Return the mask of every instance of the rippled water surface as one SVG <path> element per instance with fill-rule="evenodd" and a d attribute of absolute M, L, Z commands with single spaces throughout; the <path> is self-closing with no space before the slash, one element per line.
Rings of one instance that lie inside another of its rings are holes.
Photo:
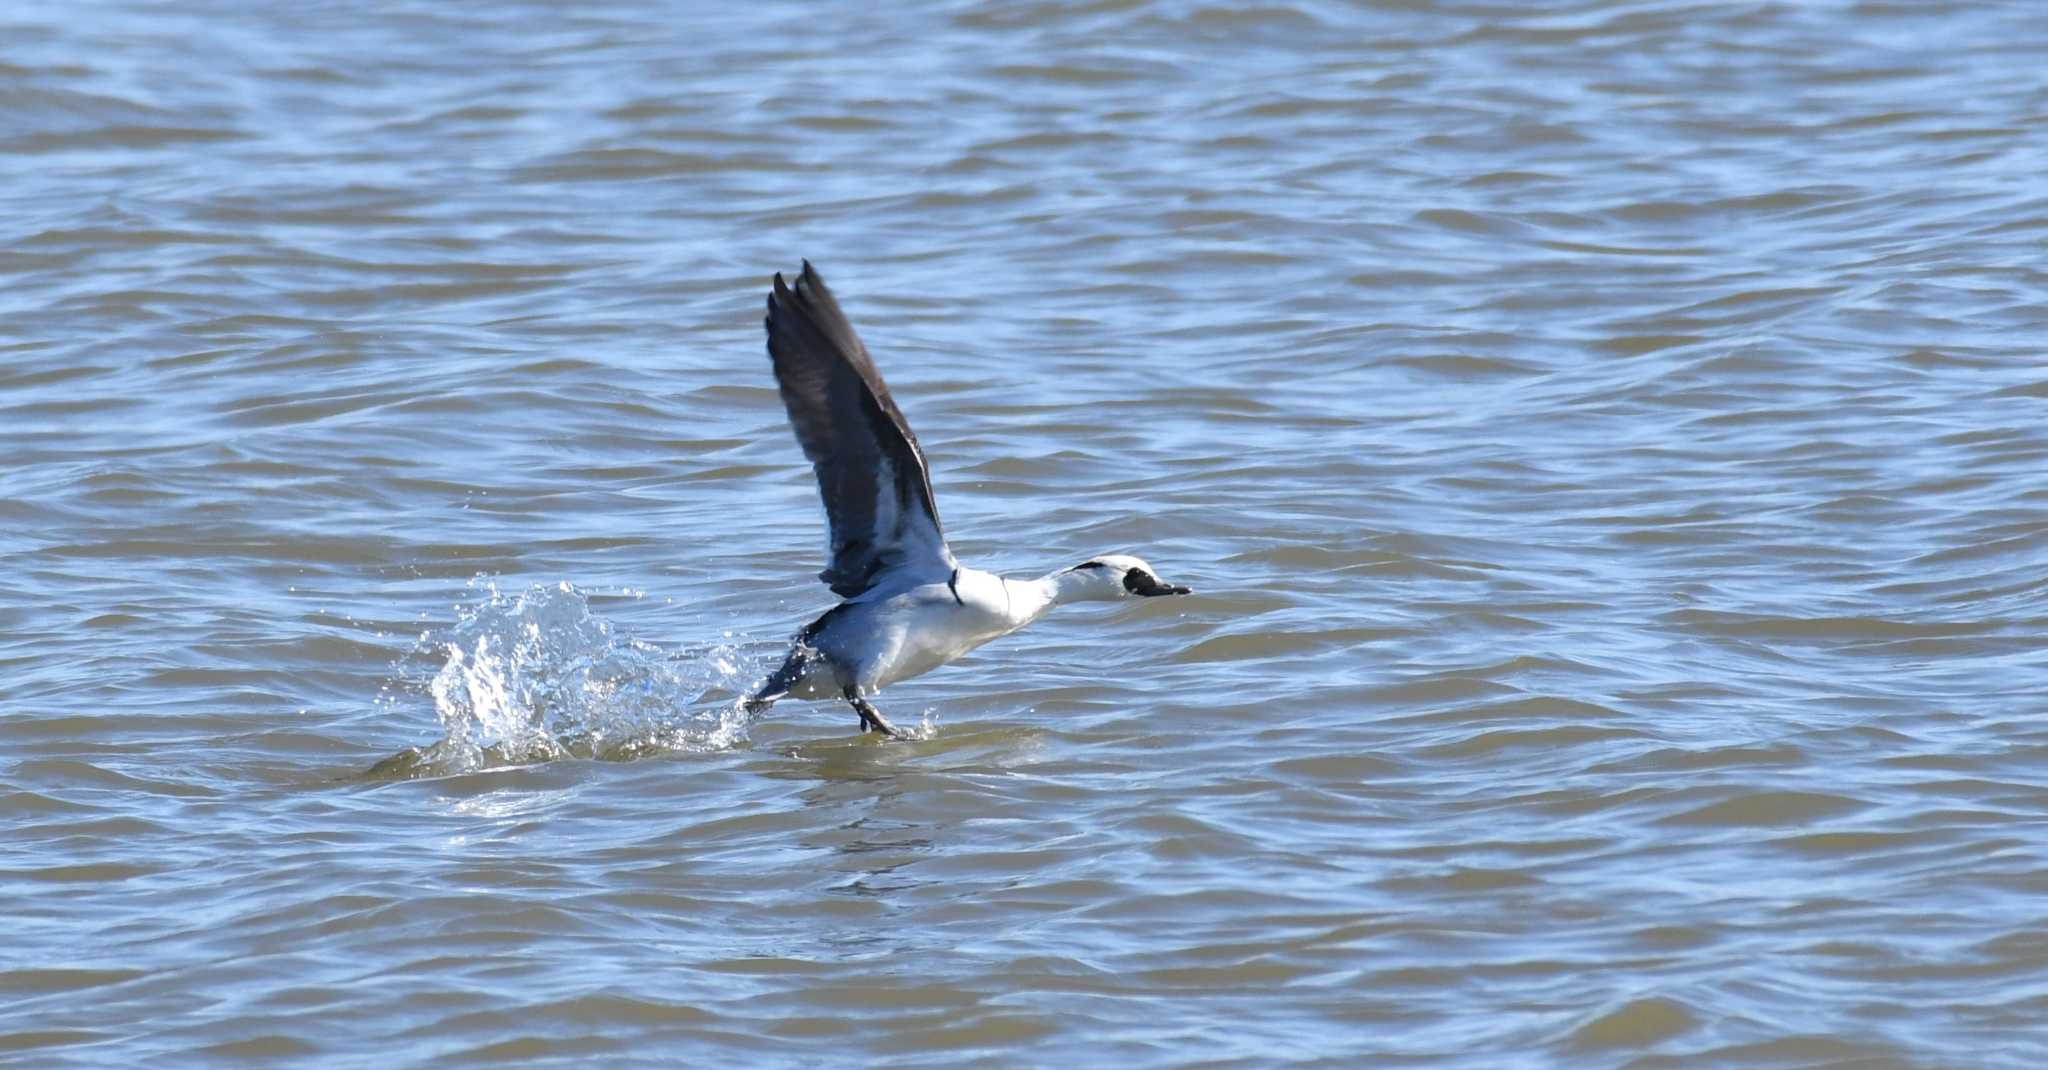
<path fill-rule="evenodd" d="M 23 1066 L 314 1065 L 2016 1067 L 2048 1066 L 2048 358 L 2048 24 L 2035 4 L 1573 2 L 768 6 L 746 14 L 687 4 L 64 5 L 29 0 L 0 15 L 0 1062 Z M 871 741 L 843 706 L 788 702 L 751 724 L 732 710 L 793 629 L 828 605 L 816 495 L 769 378 L 759 325 L 768 276 L 808 256 L 832 279 L 930 452 L 940 506 L 961 557 L 1014 575 L 1135 550 L 1194 597 L 1075 608 L 878 699 L 921 740 Z"/>

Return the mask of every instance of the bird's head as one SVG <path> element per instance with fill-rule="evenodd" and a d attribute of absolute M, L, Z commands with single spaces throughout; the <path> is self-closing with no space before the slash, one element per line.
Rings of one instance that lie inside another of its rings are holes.
<path fill-rule="evenodd" d="M 1190 594 L 1190 588 L 1163 582 L 1146 562 L 1134 556 L 1122 555 L 1102 555 L 1067 570 L 1061 576 L 1062 586 L 1072 589 L 1076 599 L 1103 600 Z"/>

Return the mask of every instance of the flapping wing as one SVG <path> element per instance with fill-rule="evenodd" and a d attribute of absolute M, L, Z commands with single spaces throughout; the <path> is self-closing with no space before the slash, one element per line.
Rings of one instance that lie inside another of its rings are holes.
<path fill-rule="evenodd" d="M 830 562 L 820 576 L 841 597 L 856 597 L 899 569 L 914 582 L 943 582 L 958 565 L 946 543 L 930 487 L 926 463 L 912 431 L 889 394 L 881 376 L 821 277 L 806 260 L 793 287 L 776 274 L 766 316 L 768 347 L 778 385 L 798 441 L 814 468 L 828 518 Z"/>

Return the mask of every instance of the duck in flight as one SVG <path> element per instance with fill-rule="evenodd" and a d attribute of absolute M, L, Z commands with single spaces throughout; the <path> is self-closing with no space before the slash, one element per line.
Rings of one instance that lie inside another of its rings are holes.
<path fill-rule="evenodd" d="M 785 696 L 844 699 L 859 714 L 862 730 L 901 736 L 868 699 L 888 684 L 924 673 L 1032 622 L 1062 603 L 1188 594 L 1189 588 L 1163 582 L 1143 560 L 1125 555 L 1104 555 L 1032 580 L 1007 578 L 959 564 L 945 541 L 921 448 L 864 347 L 819 274 L 806 260 L 793 286 L 776 273 L 767 302 L 767 343 L 775 377 L 797 439 L 816 474 L 829 526 L 829 564 L 819 576 L 843 601 L 801 629 L 782 664 L 745 703 L 748 714 L 760 713 Z"/>

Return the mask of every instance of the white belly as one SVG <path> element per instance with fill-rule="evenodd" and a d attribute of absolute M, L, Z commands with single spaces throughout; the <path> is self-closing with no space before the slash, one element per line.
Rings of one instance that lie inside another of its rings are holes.
<path fill-rule="evenodd" d="M 866 694 L 939 667 L 1016 628 L 1001 581 L 993 575 L 963 569 L 958 583 L 921 586 L 880 601 L 849 607 L 815 637 L 812 645 L 824 656 L 795 690 L 801 697 L 837 697 L 850 682 Z"/>
<path fill-rule="evenodd" d="M 877 687 L 915 676 L 950 662 L 1006 632 L 1005 622 L 970 606 L 963 606 L 949 601 L 945 604 L 919 606 L 912 611 L 910 623 L 893 656 L 885 659 L 878 673 Z"/>

